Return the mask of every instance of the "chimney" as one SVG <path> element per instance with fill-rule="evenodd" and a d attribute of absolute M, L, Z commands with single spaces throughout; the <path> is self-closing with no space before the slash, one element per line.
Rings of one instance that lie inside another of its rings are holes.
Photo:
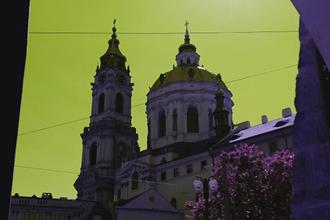
<path fill-rule="evenodd" d="M 250 128 L 250 122 L 248 121 L 244 121 L 246 122 L 242 122 L 237 125 L 239 128 L 239 130 L 244 130 Z"/>
<path fill-rule="evenodd" d="M 261 119 L 262 123 L 262 124 L 266 124 L 268 121 L 268 119 L 266 115 L 262 115 Z"/>
<path fill-rule="evenodd" d="M 282 109 L 282 117 L 284 118 L 288 117 L 292 115 L 291 109 L 288 107 L 289 108 Z"/>

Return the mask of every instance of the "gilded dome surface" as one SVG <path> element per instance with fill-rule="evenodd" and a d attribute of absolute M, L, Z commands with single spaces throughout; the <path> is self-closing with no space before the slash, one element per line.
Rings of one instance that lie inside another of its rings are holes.
<path fill-rule="evenodd" d="M 221 79 L 220 74 L 214 74 L 199 66 L 177 66 L 172 70 L 168 72 L 161 74 L 160 74 L 159 78 L 155 81 L 150 90 L 154 90 L 165 85 L 167 85 L 171 83 L 180 82 L 205 82 L 218 83 L 218 79 L 219 80 L 220 86 L 221 88 L 226 89 L 228 89 L 227 88 Z"/>

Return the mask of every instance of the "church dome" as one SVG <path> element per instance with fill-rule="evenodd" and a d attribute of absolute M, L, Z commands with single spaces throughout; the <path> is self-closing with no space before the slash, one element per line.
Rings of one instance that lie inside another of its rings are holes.
<path fill-rule="evenodd" d="M 186 22 L 186 31 L 184 41 L 179 47 L 176 57 L 176 61 L 177 65 L 171 70 L 161 74 L 152 85 L 147 95 L 147 101 L 146 105 L 147 109 L 148 131 L 148 147 L 152 149 L 160 148 L 175 143 L 194 142 L 208 139 L 216 135 L 215 130 L 215 123 L 213 115 L 217 105 L 215 97 L 217 92 L 223 95 L 223 110 L 227 111 L 227 116 L 223 120 L 226 125 L 232 126 L 232 109 L 233 103 L 231 99 L 232 95 L 222 80 L 220 74 L 215 74 L 207 70 L 199 64 L 200 55 L 196 51 L 196 46 L 190 43 L 190 38 Z"/>
<path fill-rule="evenodd" d="M 227 88 L 223 81 L 221 80 L 220 75 L 221 74 L 215 74 L 210 72 L 202 67 L 198 66 L 177 66 L 172 70 L 162 74 L 160 74 L 159 78 L 155 81 L 150 90 L 154 90 L 160 87 L 167 85 L 171 83 L 180 82 L 206 82 L 217 83 L 219 79 L 220 88 L 228 90 L 227 89 Z"/>
<path fill-rule="evenodd" d="M 155 81 L 150 90 L 154 90 L 165 85 L 176 82 L 204 82 L 219 83 L 219 86 L 223 89 L 227 89 L 227 88 L 221 79 L 220 74 L 215 74 L 208 71 L 204 68 L 199 65 L 199 61 L 200 55 L 196 51 L 196 46 L 190 43 L 190 37 L 187 26 L 189 25 L 186 21 L 186 32 L 185 34 L 184 43 L 180 45 L 176 58 L 177 66 L 172 68 L 173 70 L 160 74 L 159 78 Z"/>

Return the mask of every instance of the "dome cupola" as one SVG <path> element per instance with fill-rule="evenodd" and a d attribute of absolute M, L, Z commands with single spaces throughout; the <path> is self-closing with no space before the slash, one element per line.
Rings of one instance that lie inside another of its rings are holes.
<path fill-rule="evenodd" d="M 198 53 L 196 53 L 196 49 L 195 45 L 191 44 L 190 41 L 190 37 L 188 29 L 188 22 L 185 23 L 186 29 L 184 41 L 184 42 L 179 48 L 179 52 L 176 56 L 177 67 L 178 66 L 198 66 L 199 64 L 199 59 L 200 57 Z"/>

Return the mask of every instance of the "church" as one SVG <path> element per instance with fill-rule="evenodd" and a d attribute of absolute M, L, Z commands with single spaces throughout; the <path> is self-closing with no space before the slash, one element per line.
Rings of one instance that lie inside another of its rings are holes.
<path fill-rule="evenodd" d="M 196 195 L 192 183 L 196 176 L 206 177 L 210 175 L 208 169 L 215 155 L 240 143 L 255 144 L 268 154 L 282 148 L 291 148 L 294 122 L 295 117 L 289 108 L 283 109 L 281 118 L 270 121 L 263 115 L 260 124 L 252 127 L 248 121 L 234 125 L 232 118 L 233 109 L 232 93 L 223 81 L 220 74 L 214 74 L 199 64 L 200 56 L 197 52 L 197 48 L 191 41 L 187 23 L 183 42 L 179 47 L 175 57 L 176 65 L 170 70 L 160 75 L 151 86 L 147 95 L 146 110 L 148 126 L 147 146 L 146 150 L 141 151 L 137 143 L 138 135 L 131 122 L 131 98 L 134 85 L 131 81 L 130 68 L 126 64 L 126 57 L 120 50 L 114 21 L 111 38 L 108 42 L 108 49 L 100 58 L 100 64 L 97 68 L 92 85 L 92 108 L 89 126 L 84 128 L 82 134 L 82 156 L 80 173 L 74 184 L 77 194 L 77 200 L 68 201 L 58 200 L 81 207 L 79 212 L 73 206 L 72 211 L 57 209 L 51 205 L 40 208 L 41 203 L 23 202 L 42 199 L 50 204 L 54 199 L 50 197 L 39 198 L 12 196 L 11 219 L 24 219 L 24 213 L 40 214 L 40 219 L 57 219 L 50 216 L 63 214 L 63 219 L 156 219 L 183 219 L 187 211 L 184 205 L 186 201 L 194 200 Z M 81 202 L 86 208 L 82 208 Z"/>

